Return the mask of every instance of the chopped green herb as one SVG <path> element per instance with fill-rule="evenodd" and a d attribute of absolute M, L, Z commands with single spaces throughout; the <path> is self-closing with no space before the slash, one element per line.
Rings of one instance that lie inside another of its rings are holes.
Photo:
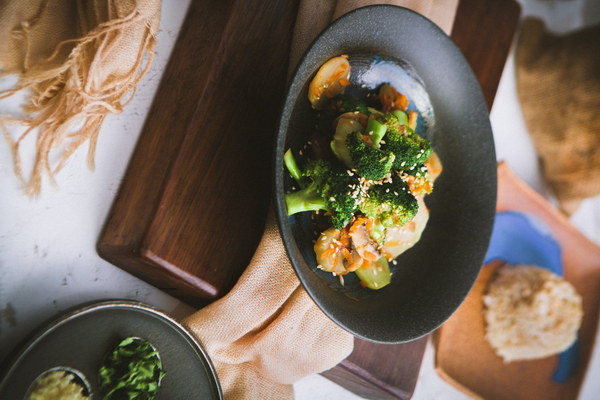
<path fill-rule="evenodd" d="M 120 342 L 114 350 L 107 356 L 104 364 L 99 371 L 99 387 L 103 400 L 153 400 L 158 391 L 160 383 L 165 374 L 162 368 L 162 364 L 157 351 L 149 342 L 141 338 L 129 337 Z"/>

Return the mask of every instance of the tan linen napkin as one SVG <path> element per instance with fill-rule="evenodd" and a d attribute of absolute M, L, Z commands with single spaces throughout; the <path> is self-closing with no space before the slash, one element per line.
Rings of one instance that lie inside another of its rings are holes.
<path fill-rule="evenodd" d="M 544 177 L 559 201 L 562 210 L 567 214 L 575 212 L 582 200 L 600 194 L 600 25 L 561 36 L 546 31 L 542 22 L 533 18 L 524 21 L 517 45 L 515 58 L 518 95 L 527 127 L 538 153 Z"/>
<path fill-rule="evenodd" d="M 299 7 L 290 54 L 290 67 L 295 67 L 303 53 L 317 36 L 321 32 L 328 26 L 330 22 L 355 9 L 372 5 L 381 4 L 394 5 L 408 8 L 428 18 L 439 26 L 446 34 L 450 35 L 459 0 L 338 0 L 325 0 L 321 1 L 315 0 L 301 0 Z"/>
<path fill-rule="evenodd" d="M 14 87 L 0 91 L 0 99 L 29 89 L 29 97 L 23 109 L 26 116 L 0 116 L 0 127 L 12 150 L 15 172 L 29 195 L 40 194 L 42 174 L 47 174 L 53 182 L 54 176 L 65 164 L 70 155 L 82 144 L 89 140 L 88 165 L 93 168 L 95 147 L 101 125 L 108 113 L 119 113 L 132 97 L 137 84 L 148 69 L 152 61 L 160 17 L 161 0 L 28 0 L 1 0 L 0 5 L 0 77 L 16 73 L 18 80 Z M 22 142 L 29 136 L 35 136 L 35 153 L 26 156 L 34 160 L 30 175 L 23 172 L 20 151 Z"/>
<path fill-rule="evenodd" d="M 288 258 L 272 211 L 270 211 L 263 236 L 249 265 L 235 286 L 225 297 L 195 313 L 184 321 L 203 344 L 215 365 L 226 399 L 278 399 L 291 398 L 293 393 L 291 384 L 305 376 L 331 368 L 350 354 L 353 348 L 353 336 L 335 324 L 317 308 L 299 282 Z"/>
<path fill-rule="evenodd" d="M 252 260 L 235 286 L 225 297 L 198 311 L 183 321 L 205 347 L 215 366 L 226 399 L 288 399 L 293 397 L 292 383 L 306 376 L 332 368 L 350 354 L 353 348 L 353 336 L 335 324 L 314 304 L 300 284 L 287 256 L 271 209 L 262 239 Z M 354 7 L 378 3 L 373 1 L 330 1 L 302 0 L 299 7 L 290 57 L 290 66 L 292 71 L 299 58 L 313 39 L 331 22 L 331 17 L 350 11 L 349 2 Z M 450 29 L 458 0 L 447 1 L 448 8 L 444 18 L 438 22 Z M 393 1 L 385 4 L 417 5 L 424 10 L 429 10 L 425 3 L 439 4 L 439 1 Z"/>

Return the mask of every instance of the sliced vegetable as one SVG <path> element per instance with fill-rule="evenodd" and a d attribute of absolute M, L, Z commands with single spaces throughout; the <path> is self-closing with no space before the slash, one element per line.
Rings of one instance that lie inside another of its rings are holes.
<path fill-rule="evenodd" d="M 385 257 L 381 257 L 376 262 L 372 263 L 367 267 L 363 266 L 355 271 L 360 280 L 362 285 L 368 288 L 376 290 L 388 285 L 391 281 L 391 275 L 388 262 Z"/>
<path fill-rule="evenodd" d="M 284 163 L 290 174 L 296 181 L 296 182 L 300 184 L 302 176 L 302 172 L 298 166 L 296 161 L 291 150 L 292 149 L 288 149 L 284 155 Z"/>
<path fill-rule="evenodd" d="M 316 75 L 310 83 L 309 88 L 308 98 L 313 108 L 318 109 L 323 109 L 330 99 L 342 93 L 345 86 L 350 85 L 350 65 L 346 56 L 342 55 L 329 60 L 321 66 Z"/>
<path fill-rule="evenodd" d="M 408 125 L 408 118 L 407 114 L 403 111 L 399 110 L 395 110 L 390 113 L 390 114 L 394 115 L 398 120 L 401 125 Z"/>
<path fill-rule="evenodd" d="M 386 132 L 387 128 L 385 125 L 380 123 L 380 122 L 373 118 L 374 119 L 369 119 L 366 129 L 366 133 L 372 138 L 373 147 L 378 148 L 380 147 L 379 144 L 381 140 L 384 136 Z"/>
<path fill-rule="evenodd" d="M 333 139 L 330 144 L 332 153 L 349 168 L 353 168 L 352 158 L 346 144 L 348 135 L 357 132 L 361 132 L 364 128 L 364 127 L 360 120 L 366 120 L 366 115 L 358 113 L 345 113 L 338 118 Z"/>

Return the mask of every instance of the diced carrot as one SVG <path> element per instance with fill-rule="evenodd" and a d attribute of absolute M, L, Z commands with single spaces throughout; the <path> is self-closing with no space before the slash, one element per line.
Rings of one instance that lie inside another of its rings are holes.
<path fill-rule="evenodd" d="M 369 146 L 371 146 L 373 145 L 372 138 L 371 136 L 367 135 L 361 135 L 361 138 L 364 143 Z"/>
<path fill-rule="evenodd" d="M 350 226 L 349 230 L 349 234 L 351 234 L 355 233 L 358 228 L 364 223 L 366 223 L 368 222 L 368 218 L 364 217 L 359 217 L 355 219 L 354 223 Z"/>
<path fill-rule="evenodd" d="M 416 129 L 417 123 L 418 115 L 415 111 L 411 110 L 409 110 L 408 113 L 408 124 L 413 130 Z M 407 105 L 408 107 L 408 102 Z"/>
<path fill-rule="evenodd" d="M 378 257 L 379 259 L 378 255 L 369 251 L 365 251 L 364 254 L 364 258 L 368 261 L 377 261 Z"/>
<path fill-rule="evenodd" d="M 409 103 L 408 99 L 405 95 L 401 94 L 394 89 L 396 96 L 396 98 L 393 104 L 395 110 L 399 110 L 406 111 L 409 105 Z"/>
<path fill-rule="evenodd" d="M 339 240 L 342 246 L 346 248 L 350 247 L 350 237 L 348 233 L 348 228 L 346 227 L 340 231 L 340 236 Z"/>

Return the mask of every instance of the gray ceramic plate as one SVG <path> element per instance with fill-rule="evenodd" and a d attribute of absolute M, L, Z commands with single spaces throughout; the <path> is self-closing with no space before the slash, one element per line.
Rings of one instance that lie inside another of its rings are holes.
<path fill-rule="evenodd" d="M 45 328 L 23 347 L 22 351 L 17 355 L 0 383 L 0 399 L 22 399 L 31 383 L 46 370 L 59 366 L 71 368 L 83 373 L 92 387 L 93 394 L 97 394 L 97 372 L 105 357 L 124 337 L 135 336 L 144 338 L 157 348 L 167 374 L 161 383 L 161 387 L 156 399 L 183 400 L 196 398 L 209 399 L 222 399 L 222 395 L 215 371 L 206 353 L 185 328 L 164 313 L 144 304 L 128 301 L 105 301 L 78 309 L 61 317 Z M 101 398 L 96 395 L 94 399 Z"/>
<path fill-rule="evenodd" d="M 354 11 L 337 20 L 318 37 L 301 60 L 292 79 L 283 108 L 277 134 L 274 168 L 276 208 L 279 224 L 288 254 L 300 280 L 313 300 L 331 319 L 356 336 L 376 342 L 397 343 L 413 340 L 430 332 L 441 324 L 456 310 L 471 288 L 479 272 L 488 244 L 494 218 L 496 198 L 496 161 L 493 138 L 487 108 L 477 80 L 462 54 L 447 35 L 428 20 L 407 9 L 391 6 L 371 6 Z M 307 97 L 308 84 L 320 66 L 329 59 L 340 54 L 349 54 L 353 73 L 350 78 L 353 89 L 390 82 L 409 97 L 410 102 L 421 114 L 418 132 L 430 139 L 444 166 L 433 193 L 425 199 L 431 212 L 429 222 L 419 243 L 399 257 L 393 271 L 392 283 L 378 292 L 363 288 L 355 281 L 346 278 L 344 286 L 330 274 L 317 270 L 313 246 L 315 227 L 308 212 L 287 217 L 284 195 L 292 183 L 283 165 L 283 152 L 289 148 L 298 150 L 309 140 L 315 121 Z"/>

